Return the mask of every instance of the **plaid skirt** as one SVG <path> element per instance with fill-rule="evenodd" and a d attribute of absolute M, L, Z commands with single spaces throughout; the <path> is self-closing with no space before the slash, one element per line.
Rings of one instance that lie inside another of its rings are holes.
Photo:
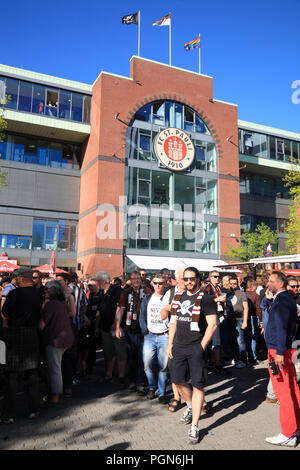
<path fill-rule="evenodd" d="M 39 362 L 39 346 L 38 331 L 36 327 L 11 327 L 5 329 L 4 338 L 6 346 L 6 371 L 23 371 L 38 368 Z"/>

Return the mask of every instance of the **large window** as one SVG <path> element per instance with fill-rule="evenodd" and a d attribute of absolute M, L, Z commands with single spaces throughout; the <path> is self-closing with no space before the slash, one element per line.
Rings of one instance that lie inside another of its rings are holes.
<path fill-rule="evenodd" d="M 17 248 L 30 249 L 31 247 L 31 237 L 29 236 L 0 234 L 0 248 Z"/>
<path fill-rule="evenodd" d="M 7 134 L 3 142 L 0 142 L 0 157 L 4 160 L 10 160 L 47 166 L 58 168 L 69 168 L 78 169 L 81 156 L 81 146 L 72 144 L 42 140 L 33 137 L 29 137 Z"/>
<path fill-rule="evenodd" d="M 246 130 L 240 129 L 239 132 L 239 149 L 240 153 L 247 155 L 258 157 L 268 158 L 280 161 L 290 161 L 291 157 L 297 160 L 300 158 L 300 142 L 290 140 Z"/>
<path fill-rule="evenodd" d="M 274 200 L 277 198 L 283 198 L 288 199 L 290 198 L 288 190 L 283 184 L 281 178 L 277 177 L 272 177 L 265 175 L 249 174 L 241 172 L 240 177 L 240 194 L 248 196 L 256 196 L 261 197 L 265 199 Z"/>
<path fill-rule="evenodd" d="M 32 242 L 32 249 L 39 250 L 43 249 L 50 250 L 76 251 L 77 239 L 77 224 L 75 221 L 65 220 L 52 220 L 34 219 L 33 225 Z"/>
<path fill-rule="evenodd" d="M 91 100 L 91 96 L 73 92 L 57 88 L 35 84 L 25 81 L 0 76 L 0 80 L 4 82 L 7 99 L 6 108 L 43 115 L 50 117 L 68 120 L 90 124 Z"/>

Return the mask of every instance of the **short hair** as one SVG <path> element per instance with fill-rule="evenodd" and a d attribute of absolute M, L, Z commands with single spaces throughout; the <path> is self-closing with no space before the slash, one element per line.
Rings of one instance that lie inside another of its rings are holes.
<path fill-rule="evenodd" d="M 141 277 L 140 272 L 137 270 L 133 270 L 130 274 L 130 279 L 132 275 L 139 275 L 137 276 Z"/>
<path fill-rule="evenodd" d="M 152 280 L 155 278 L 163 279 L 165 282 L 165 280 L 162 273 L 160 272 L 159 272 L 155 274 L 151 277 L 151 281 Z"/>
<path fill-rule="evenodd" d="M 219 271 L 215 270 L 213 270 L 209 272 L 208 277 L 209 279 L 213 273 L 217 273 L 220 274 Z"/>
<path fill-rule="evenodd" d="M 238 278 L 236 276 L 232 276 L 229 278 L 229 282 L 233 280 L 238 282 Z"/>
<path fill-rule="evenodd" d="M 196 278 L 200 278 L 200 273 L 197 268 L 193 267 L 189 267 L 185 268 L 183 273 L 187 272 L 185 271 L 190 271 L 194 272 L 194 273 L 196 277 Z"/>
<path fill-rule="evenodd" d="M 176 280 L 179 276 L 179 274 L 184 272 L 185 268 L 185 266 L 179 266 L 175 271 L 175 278 Z"/>
<path fill-rule="evenodd" d="M 47 282 L 45 287 L 47 288 L 49 292 L 50 300 L 54 300 L 63 301 L 65 300 L 65 297 L 64 290 L 59 281 L 53 280 L 54 281 L 49 281 Z"/>
<path fill-rule="evenodd" d="M 259 286 L 258 285 L 257 281 L 253 280 L 248 280 L 247 283 L 247 288 L 255 287 Z"/>
<path fill-rule="evenodd" d="M 64 279 L 65 281 L 65 282 L 69 283 L 70 281 L 70 277 L 68 273 L 58 273 L 57 272 L 56 277 L 60 277 Z"/>
<path fill-rule="evenodd" d="M 274 271 L 270 274 L 272 275 L 276 275 L 279 280 L 279 281 L 283 282 L 284 288 L 286 289 L 288 282 L 286 275 L 280 271 Z"/>
<path fill-rule="evenodd" d="M 43 275 L 40 271 L 36 270 L 33 270 L 33 273 L 38 274 L 39 279 L 40 279 L 44 276 Z"/>
<path fill-rule="evenodd" d="M 9 283 L 11 282 L 11 278 L 7 276 L 4 276 L 1 281 L 0 285 L 3 285 L 5 283 Z"/>
<path fill-rule="evenodd" d="M 111 281 L 110 274 L 105 271 L 99 271 L 94 277 L 95 280 L 99 281 L 103 280 L 108 283 Z"/>
<path fill-rule="evenodd" d="M 288 284 L 291 282 L 289 281 L 298 282 L 296 278 L 297 277 L 292 276 L 288 276 L 287 279 Z"/>

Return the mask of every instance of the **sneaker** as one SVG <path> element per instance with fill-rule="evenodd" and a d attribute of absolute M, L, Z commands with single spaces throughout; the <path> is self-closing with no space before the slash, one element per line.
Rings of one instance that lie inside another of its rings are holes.
<path fill-rule="evenodd" d="M 187 425 L 192 423 L 192 409 L 187 408 L 184 412 L 180 420 L 180 422 Z"/>
<path fill-rule="evenodd" d="M 32 412 L 34 413 L 30 413 L 28 416 L 28 419 L 31 420 L 37 419 L 39 415 L 39 412 Z"/>
<path fill-rule="evenodd" d="M 189 443 L 194 445 L 195 444 L 199 443 L 199 430 L 197 426 L 193 425 L 191 425 L 188 435 L 189 439 Z"/>
<path fill-rule="evenodd" d="M 150 389 L 147 395 L 147 399 L 150 400 L 152 400 L 156 398 L 155 391 L 156 390 Z"/>
<path fill-rule="evenodd" d="M 273 399 L 267 396 L 265 401 L 267 402 L 265 403 L 275 404 L 279 404 L 278 400 L 276 399 L 278 398 Z"/>
<path fill-rule="evenodd" d="M 270 437 L 265 439 L 268 443 L 280 446 L 296 447 L 297 443 L 297 439 L 295 435 L 294 435 L 289 438 L 280 433 L 276 436 Z"/>
<path fill-rule="evenodd" d="M 237 362 L 235 367 L 239 369 L 246 367 L 246 364 L 242 361 L 238 361 L 240 362 Z"/>
<path fill-rule="evenodd" d="M 137 389 L 137 395 L 140 396 L 144 396 L 146 393 L 145 387 L 143 386 L 137 386 L 136 391 Z"/>
<path fill-rule="evenodd" d="M 14 418 L 2 418 L 1 421 L 3 424 L 13 424 L 14 422 Z"/>

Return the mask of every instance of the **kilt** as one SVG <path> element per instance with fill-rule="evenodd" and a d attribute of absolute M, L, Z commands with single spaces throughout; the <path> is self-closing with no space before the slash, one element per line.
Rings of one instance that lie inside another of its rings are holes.
<path fill-rule="evenodd" d="M 39 362 L 39 344 L 37 327 L 29 327 L 22 326 L 20 327 L 10 327 L 5 329 L 4 336 L 6 347 L 6 371 L 23 371 L 38 368 Z"/>

